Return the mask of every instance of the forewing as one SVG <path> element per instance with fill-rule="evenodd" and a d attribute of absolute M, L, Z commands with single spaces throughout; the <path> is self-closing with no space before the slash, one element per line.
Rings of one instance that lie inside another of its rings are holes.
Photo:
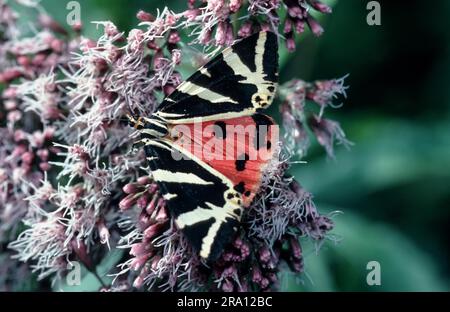
<path fill-rule="evenodd" d="M 200 69 L 183 83 L 161 103 L 156 114 L 170 123 L 187 123 L 198 117 L 202 117 L 203 121 L 219 119 L 226 119 L 243 116 L 249 116 L 271 104 L 276 90 L 278 78 L 278 48 L 276 35 L 271 32 L 260 32 L 242 40 L 234 45 L 226 49 Z"/>
<path fill-rule="evenodd" d="M 242 197 L 240 193 L 233 189 L 233 184 L 223 175 L 188 152 L 177 148 L 172 142 L 164 140 L 149 140 L 145 146 L 145 150 L 153 177 L 160 187 L 163 197 L 166 201 L 169 209 L 179 229 L 183 231 L 195 250 L 199 252 L 200 256 L 210 261 L 214 261 L 221 253 L 236 231 L 242 214 Z"/>

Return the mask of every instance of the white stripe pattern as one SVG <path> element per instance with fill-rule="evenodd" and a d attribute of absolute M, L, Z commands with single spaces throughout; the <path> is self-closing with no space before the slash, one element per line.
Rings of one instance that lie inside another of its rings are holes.
<path fill-rule="evenodd" d="M 202 99 L 206 100 L 212 103 L 218 103 L 229 102 L 235 104 L 239 103 L 228 97 L 223 95 L 215 92 L 207 88 L 200 86 L 188 81 L 184 81 L 178 89 L 179 91 L 192 96 L 197 96 Z"/>
<path fill-rule="evenodd" d="M 198 207 L 194 210 L 181 214 L 177 217 L 176 222 L 177 226 L 181 229 L 187 226 L 195 225 L 199 222 L 205 221 L 214 218 L 215 222 L 209 227 L 207 235 L 202 239 L 202 244 L 200 252 L 200 256 L 204 258 L 208 257 L 211 251 L 212 246 L 222 223 L 226 223 L 227 222 L 226 218 L 239 219 L 239 216 L 238 216 L 232 212 L 235 209 L 239 209 L 240 206 L 231 204 L 233 202 L 226 201 L 225 207 L 219 207 L 212 204 L 208 202 L 205 203 L 210 209 Z"/>
<path fill-rule="evenodd" d="M 167 193 L 163 195 L 163 198 L 167 201 L 171 200 L 172 199 L 177 197 L 178 196 L 177 194 Z"/>
<path fill-rule="evenodd" d="M 205 185 L 213 184 L 213 182 L 203 180 L 203 179 L 192 173 L 177 172 L 173 172 L 166 170 L 161 169 L 157 169 L 157 170 L 152 171 L 153 177 L 154 175 L 155 180 L 162 182 L 170 182 L 194 184 Z"/>
<path fill-rule="evenodd" d="M 273 82 L 268 81 L 264 79 L 263 59 L 265 43 L 267 38 L 267 34 L 265 32 L 261 32 L 257 41 L 255 49 L 255 61 L 256 71 L 252 72 L 241 60 L 237 54 L 233 52 L 231 48 L 224 50 L 223 55 L 223 60 L 232 68 L 234 72 L 245 77 L 245 80 L 240 81 L 240 83 L 251 84 L 255 85 L 258 89 L 257 93 L 263 93 L 261 94 L 268 93 L 268 90 L 264 87 L 268 85 L 272 86 Z"/>

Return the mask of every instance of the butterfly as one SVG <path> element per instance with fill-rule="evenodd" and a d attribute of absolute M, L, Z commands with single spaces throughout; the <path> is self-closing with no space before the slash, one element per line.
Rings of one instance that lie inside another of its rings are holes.
<path fill-rule="evenodd" d="M 250 205 L 261 184 L 263 173 L 274 154 L 277 144 L 277 128 L 272 118 L 260 112 L 273 102 L 278 80 L 278 50 L 277 37 L 274 33 L 262 31 L 241 40 L 224 50 L 177 87 L 170 95 L 166 97 L 150 117 L 137 117 L 128 116 L 130 124 L 140 132 L 140 139 L 137 143 L 143 146 L 153 178 L 158 185 L 176 225 L 185 235 L 195 251 L 208 262 L 215 261 L 238 230 L 244 209 Z"/>

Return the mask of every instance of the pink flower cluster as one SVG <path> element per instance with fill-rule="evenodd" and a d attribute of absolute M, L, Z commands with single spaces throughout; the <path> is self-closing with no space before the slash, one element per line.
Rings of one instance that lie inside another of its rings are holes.
<path fill-rule="evenodd" d="M 215 0 L 203 1 L 189 0 L 189 10 L 183 13 L 186 19 L 186 24 L 193 28 L 191 34 L 196 36 L 195 42 L 198 42 L 204 45 L 228 46 L 236 39 L 234 26 L 232 21 L 238 18 L 243 21 L 240 25 L 237 31 L 238 37 L 246 37 L 260 30 L 270 30 L 284 37 L 287 48 L 291 52 L 295 50 L 295 33 L 300 34 L 304 32 L 305 24 L 309 27 L 314 34 L 318 36 L 323 33 L 323 29 L 318 22 L 310 13 L 311 8 L 318 12 L 327 14 L 332 12 L 331 7 L 317 0 L 251 0 L 247 1 L 239 0 Z M 283 8 L 285 8 L 285 15 L 283 20 L 279 15 Z M 282 33 L 279 32 L 279 27 L 282 23 Z"/>
<path fill-rule="evenodd" d="M 125 249 L 123 261 L 109 271 L 116 277 L 113 284 L 104 286 L 103 290 L 129 290 L 134 287 L 152 290 L 192 290 L 255 291 L 276 289 L 282 264 L 287 263 L 295 273 L 303 271 L 303 258 L 299 239 L 306 236 L 318 244 L 328 237 L 333 224 L 330 218 L 319 214 L 312 201 L 312 195 L 303 189 L 287 172 L 291 155 L 298 152 L 303 155 L 307 148 L 308 136 L 305 130 L 308 126 L 330 155 L 333 150 L 333 141 L 348 143 L 338 123 L 322 118 L 324 107 L 331 106 L 335 95 L 344 92 L 343 79 L 310 83 L 294 80 L 281 87 L 283 122 L 289 134 L 280 147 L 280 156 L 265 176 L 261 190 L 245 214 L 241 229 L 216 263 L 209 267 L 193 252 L 181 232 L 176 228 L 147 166 L 143 151 L 131 152 L 136 135 L 128 126 L 124 118 L 127 113 L 148 117 L 156 108 L 160 99 L 174 90 L 182 81 L 178 68 L 185 60 L 182 55 L 193 51 L 181 42 L 185 29 L 190 36 L 189 44 L 199 44 L 205 51 L 210 47 L 220 48 L 262 29 L 270 29 L 286 39 L 287 48 L 291 51 L 295 48 L 294 33 L 302 33 L 305 22 L 317 36 L 323 31 L 309 13 L 309 8 L 328 14 L 331 8 L 315 0 L 230 0 L 188 1 L 187 11 L 175 13 L 166 8 L 154 15 L 143 11 L 136 13 L 140 25 L 126 34 L 109 21 L 96 23 L 103 33 L 96 41 L 84 37 L 81 23 L 67 28 L 53 20 L 37 2 L 29 1 L 27 10 L 36 10 L 39 14 L 33 35 L 25 36 L 16 21 L 22 17 L 4 1 L 0 0 L 0 178 L 0 242 L 9 248 L 0 259 L 2 268 L 21 267 L 21 272 L 36 271 L 39 280 L 64 277 L 71 261 L 78 260 L 95 275 L 98 263 L 107 256 L 110 249 Z M 306 99 L 319 104 L 320 114 L 306 110 Z M 208 56 L 198 52 L 193 60 L 197 65 L 206 61 Z M 12 276 L 0 280 L 5 282 L 0 289 L 10 289 Z M 280 12 L 287 12 L 283 19 L 279 17 Z M 14 274 L 8 269 L 3 274 Z M 282 33 L 278 31 L 283 20 Z"/>
<path fill-rule="evenodd" d="M 285 133 L 285 145 L 291 154 L 297 154 L 302 157 L 305 156 L 309 145 L 308 129 L 312 131 L 320 145 L 324 147 L 327 153 L 330 157 L 334 157 L 334 146 L 335 140 L 339 144 L 349 147 L 353 143 L 346 139 L 345 135 L 338 122 L 329 119 L 323 118 L 323 114 L 326 107 L 339 107 L 332 103 L 335 98 L 346 96 L 344 82 L 346 76 L 339 79 L 322 80 L 311 83 L 296 79 L 288 82 L 281 86 L 280 93 L 284 100 L 280 107 Z M 318 114 L 313 106 L 318 107 L 319 111 Z M 307 105 L 308 100 L 313 105 Z"/>

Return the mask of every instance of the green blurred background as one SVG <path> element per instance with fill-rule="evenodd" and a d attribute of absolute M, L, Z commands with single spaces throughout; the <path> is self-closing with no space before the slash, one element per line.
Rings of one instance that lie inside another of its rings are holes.
<path fill-rule="evenodd" d="M 308 163 L 295 165 L 292 170 L 304 186 L 315 195 L 316 204 L 322 212 L 339 210 L 344 212 L 335 217 L 336 227 L 333 232 L 343 239 L 337 244 L 326 242 L 317 255 L 314 246 L 306 244 L 305 251 L 306 273 L 301 279 L 289 273 L 284 275 L 282 286 L 284 290 L 335 291 L 363 290 L 372 291 L 449 291 L 449 258 L 450 150 L 450 44 L 448 26 L 450 1 L 442 0 L 426 4 L 422 1 L 381 1 L 381 26 L 367 26 L 366 0 L 341 0 L 333 3 L 334 13 L 321 19 L 326 32 L 318 39 L 306 32 L 296 52 L 288 56 L 281 71 L 281 80 L 286 81 L 295 77 L 308 80 L 340 77 L 348 73 L 348 96 L 342 109 L 327 111 L 327 116 L 339 121 L 349 137 L 355 144 L 350 151 L 338 147 L 336 160 L 327 159 L 323 151 L 315 144 L 306 159 Z M 184 9 L 187 1 L 163 0 L 139 1 L 79 0 L 86 36 L 97 37 L 100 32 L 89 21 L 111 20 L 123 30 L 128 30 L 138 24 L 134 14 L 140 9 L 154 13 L 166 5 L 176 11 Z M 58 21 L 65 22 L 65 4 L 69 1 L 43 0 L 42 4 Z M 367 271 L 366 266 L 369 261 L 379 261 L 381 268 L 381 286 L 369 286 L 366 281 Z"/>

